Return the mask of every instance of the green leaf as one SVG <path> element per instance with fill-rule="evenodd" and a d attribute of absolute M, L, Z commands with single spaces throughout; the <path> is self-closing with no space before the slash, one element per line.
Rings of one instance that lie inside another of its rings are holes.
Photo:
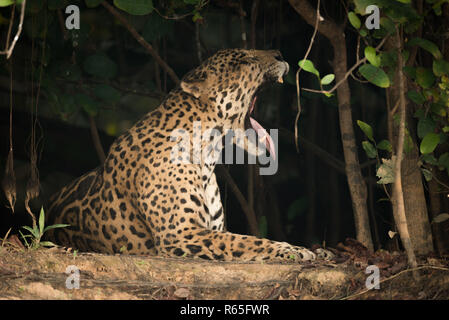
<path fill-rule="evenodd" d="M 368 138 L 370 140 L 374 142 L 373 133 L 372 127 L 368 124 L 360 120 L 357 120 L 357 123 L 360 128 Z"/>
<path fill-rule="evenodd" d="M 321 84 L 323 85 L 327 85 L 331 83 L 335 79 L 335 75 L 333 74 L 329 74 L 325 76 L 321 79 Z"/>
<path fill-rule="evenodd" d="M 68 227 L 71 225 L 69 224 L 53 224 L 55 225 L 48 226 L 44 228 L 44 233 L 49 230 L 57 228 L 63 228 Z"/>
<path fill-rule="evenodd" d="M 432 113 L 433 113 L 442 117 L 445 117 L 447 114 L 446 110 L 446 106 L 444 104 L 440 103 L 431 103 L 430 105 Z"/>
<path fill-rule="evenodd" d="M 439 77 L 443 75 L 449 75 L 449 62 L 445 61 L 447 60 L 439 59 L 441 60 L 434 60 L 433 63 L 433 73 L 437 76 Z"/>
<path fill-rule="evenodd" d="M 40 231 L 36 228 L 34 229 L 28 226 L 24 226 L 21 228 L 23 228 L 31 233 L 32 236 L 37 239 L 40 237 L 39 232 Z"/>
<path fill-rule="evenodd" d="M 110 58 L 103 54 L 95 54 L 86 58 L 83 65 L 84 70 L 88 73 L 94 76 L 102 78 L 109 79 L 115 77 L 117 70 L 117 66 L 115 62 L 110 59 Z"/>
<path fill-rule="evenodd" d="M 433 73 L 430 69 L 422 67 L 418 67 L 416 70 L 416 80 L 417 82 L 421 87 L 426 89 L 431 87 L 434 83 L 435 81 L 435 77 Z"/>
<path fill-rule="evenodd" d="M 24 240 L 25 244 L 25 245 L 28 249 L 30 246 L 29 241 L 28 243 L 27 238 L 31 237 L 31 235 L 24 235 L 19 229 L 18 231 L 22 239 Z"/>
<path fill-rule="evenodd" d="M 449 153 L 447 152 L 446 152 L 440 156 L 438 160 L 438 166 L 440 170 L 444 170 L 445 168 L 449 173 Z"/>
<path fill-rule="evenodd" d="M 432 223 L 440 223 L 445 221 L 449 219 L 449 214 L 447 213 L 442 213 L 438 215 L 432 219 Z"/>
<path fill-rule="evenodd" d="M 419 119 L 417 127 L 417 134 L 420 139 L 424 138 L 427 134 L 435 131 L 436 125 L 435 121 L 430 117 L 425 117 L 420 119 Z"/>
<path fill-rule="evenodd" d="M 50 241 L 42 241 L 38 243 L 40 244 L 39 245 L 46 247 L 54 247 L 57 245 Z"/>
<path fill-rule="evenodd" d="M 364 28 L 360 29 L 359 32 L 360 36 L 365 37 L 368 35 L 368 31 Z"/>
<path fill-rule="evenodd" d="M 402 3 L 407 4 L 411 3 L 411 0 L 395 0 Z"/>
<path fill-rule="evenodd" d="M 427 169 L 423 168 L 421 168 L 421 172 L 423 173 L 424 177 L 427 182 L 431 181 L 433 176 L 431 171 Z"/>
<path fill-rule="evenodd" d="M 389 184 L 394 182 L 395 175 L 394 172 L 394 163 L 393 159 L 382 159 L 382 163 L 377 170 L 376 175 L 376 176 L 380 178 L 377 182 L 379 184 Z"/>
<path fill-rule="evenodd" d="M 39 230 L 40 236 L 42 236 L 44 228 L 45 220 L 45 214 L 42 206 L 41 208 L 39 218 Z"/>
<path fill-rule="evenodd" d="M 152 0 L 114 0 L 114 5 L 118 8 L 132 15 L 145 15 L 151 13 L 154 9 Z"/>
<path fill-rule="evenodd" d="M 386 30 L 388 34 L 393 34 L 396 32 L 396 28 L 394 23 L 390 18 L 386 17 L 381 17 L 380 21 L 380 25 Z"/>
<path fill-rule="evenodd" d="M 196 11 L 193 16 L 192 19 L 193 22 L 195 22 L 199 20 L 202 20 L 203 18 L 200 13 L 199 11 Z"/>
<path fill-rule="evenodd" d="M 119 91 L 118 91 L 114 88 L 106 84 L 97 84 L 92 87 L 92 91 L 96 97 L 108 103 L 114 103 L 118 101 L 121 97 L 121 95 Z"/>
<path fill-rule="evenodd" d="M 434 166 L 438 166 L 438 161 L 433 154 L 426 154 L 421 156 L 421 160 L 424 162 Z"/>
<path fill-rule="evenodd" d="M 407 45 L 411 46 L 415 46 L 416 45 L 429 52 L 433 55 L 435 59 L 442 59 L 442 55 L 437 45 L 434 43 L 426 39 L 416 37 L 408 41 Z"/>
<path fill-rule="evenodd" d="M 368 157 L 372 159 L 377 157 L 377 151 L 375 147 L 368 141 L 363 141 L 362 144 L 362 146 L 366 153 Z"/>
<path fill-rule="evenodd" d="M 381 66 L 384 67 L 395 68 L 397 63 L 397 54 L 391 51 L 389 52 L 382 52 L 379 54 L 381 61 Z"/>
<path fill-rule="evenodd" d="M 387 140 L 383 140 L 381 141 L 377 144 L 377 148 L 381 150 L 386 150 L 384 151 L 392 152 L 392 147 L 391 143 Z"/>
<path fill-rule="evenodd" d="M 440 140 L 440 135 L 435 133 L 431 132 L 425 136 L 421 142 L 420 146 L 420 150 L 422 154 L 426 154 L 431 153 L 434 151 Z"/>
<path fill-rule="evenodd" d="M 92 8 L 96 7 L 104 1 L 105 0 L 85 0 L 86 5 L 88 8 Z"/>
<path fill-rule="evenodd" d="M 75 99 L 78 105 L 80 105 L 85 111 L 87 113 L 91 116 L 94 117 L 97 115 L 98 111 L 98 106 L 97 102 L 85 94 L 81 93 L 75 95 Z"/>
<path fill-rule="evenodd" d="M 356 29 L 360 29 L 361 25 L 361 22 L 357 15 L 353 12 L 351 10 L 348 14 L 348 18 L 352 26 Z"/>
<path fill-rule="evenodd" d="M 318 71 L 314 66 L 313 62 L 309 60 L 304 60 L 299 61 L 298 66 L 299 64 L 299 67 L 306 71 L 314 74 L 318 77 L 320 76 Z"/>
<path fill-rule="evenodd" d="M 4 7 L 12 5 L 14 2 L 14 0 L 0 0 L 0 7 Z M 21 4 L 23 0 L 18 0 L 17 3 L 17 4 Z"/>
<path fill-rule="evenodd" d="M 386 88 L 390 86 L 390 82 L 389 78 L 385 72 L 381 69 L 371 64 L 365 64 L 359 68 L 359 72 L 361 73 L 363 77 L 373 84 L 382 88 Z"/>
<path fill-rule="evenodd" d="M 376 5 L 381 8 L 383 4 L 384 0 L 353 0 L 355 7 L 355 12 L 358 14 L 363 16 L 366 15 L 366 7 L 370 5 Z"/>
<path fill-rule="evenodd" d="M 407 97 L 416 104 L 420 105 L 424 103 L 426 100 L 423 94 L 414 90 L 410 90 L 412 91 L 407 92 Z"/>
<path fill-rule="evenodd" d="M 376 67 L 379 67 L 381 64 L 381 60 L 380 56 L 376 54 L 376 52 L 375 48 L 369 46 L 365 48 L 364 52 L 365 56 L 370 63 Z"/>
<path fill-rule="evenodd" d="M 404 73 L 410 78 L 412 79 L 416 79 L 416 68 L 411 66 L 405 66 L 403 69 Z"/>

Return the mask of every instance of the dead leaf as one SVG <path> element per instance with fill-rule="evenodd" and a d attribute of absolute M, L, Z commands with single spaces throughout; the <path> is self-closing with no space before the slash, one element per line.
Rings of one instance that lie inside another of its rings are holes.
<path fill-rule="evenodd" d="M 392 239 L 397 233 L 398 232 L 390 231 L 392 230 L 388 231 L 388 236 Z"/>

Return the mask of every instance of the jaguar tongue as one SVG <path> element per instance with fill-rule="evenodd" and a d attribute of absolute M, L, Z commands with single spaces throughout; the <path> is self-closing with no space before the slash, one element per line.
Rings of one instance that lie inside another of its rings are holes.
<path fill-rule="evenodd" d="M 251 125 L 256 132 L 258 136 L 260 142 L 264 143 L 266 148 L 270 153 L 272 155 L 273 159 L 276 159 L 275 145 L 271 137 L 267 132 L 256 120 L 251 117 L 250 116 L 250 121 Z"/>
<path fill-rule="evenodd" d="M 249 117 L 251 125 L 256 132 L 259 138 L 258 140 L 265 144 L 266 149 L 268 149 L 274 160 L 275 158 L 276 160 L 276 154 L 275 150 L 274 143 L 271 137 L 267 132 L 256 120 L 251 117 Z M 255 106 L 257 98 L 255 95 L 251 103 L 249 111 L 249 114 L 251 114 Z"/>

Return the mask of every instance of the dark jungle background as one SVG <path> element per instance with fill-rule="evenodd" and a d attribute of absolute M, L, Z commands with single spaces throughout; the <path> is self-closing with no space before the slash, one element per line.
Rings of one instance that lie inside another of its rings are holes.
<path fill-rule="evenodd" d="M 157 107 L 164 97 L 177 83 L 130 32 L 100 1 L 27 0 L 23 28 L 11 58 L 0 56 L 0 176 L 4 175 L 10 144 L 10 108 L 12 102 L 12 135 L 15 175 L 17 183 L 17 200 L 13 214 L 4 193 L 0 197 L 0 238 L 11 228 L 13 233 L 32 222 L 24 206 L 27 188 L 34 165 L 38 170 L 40 195 L 29 203 L 35 215 L 54 192 L 72 180 L 101 164 L 92 133 L 96 129 L 105 153 L 116 137 L 125 131 L 146 113 Z M 135 29 L 179 78 L 221 48 L 279 49 L 291 68 L 283 84 L 275 84 L 265 90 L 259 98 L 255 117 L 267 128 L 279 128 L 279 170 L 274 176 L 259 176 L 254 166 L 240 165 L 224 166 L 256 215 L 259 235 L 303 245 L 324 244 L 334 246 L 348 237 L 356 238 L 352 201 L 347 182 L 340 130 L 337 95 L 328 98 L 323 94 L 301 91 L 302 110 L 298 124 L 298 153 L 295 146 L 294 128 L 297 111 L 297 91 L 295 75 L 309 45 L 315 28 L 303 20 L 290 2 L 281 0 L 237 1 L 230 0 L 106 1 Z M 368 156 L 361 143 L 367 139 L 355 121 L 360 120 L 371 125 L 377 142 L 388 138 L 386 103 L 386 90 L 368 82 L 355 70 L 348 80 L 351 91 L 350 101 L 359 162 L 367 189 L 367 204 L 374 248 L 399 249 L 397 237 L 390 238 L 387 231 L 395 231 L 390 200 L 376 174 L 380 159 L 389 157 L 387 153 L 379 153 L 379 160 Z M 432 9 L 437 1 L 396 1 L 402 5 L 416 8 L 420 4 L 421 37 L 436 42 L 445 58 L 449 59 L 449 10 L 447 1 L 439 1 L 439 12 Z M 348 12 L 354 10 L 361 1 L 325 0 L 321 2 L 320 15 L 340 25 L 345 34 L 349 68 L 356 62 L 358 32 L 348 21 Z M 440 183 L 433 190 L 435 196 L 432 203 L 429 182 L 421 175 L 416 184 L 423 184 L 429 221 L 448 210 L 446 164 L 443 160 L 432 165 L 434 175 Z M 251 233 L 247 219 L 229 181 L 218 175 L 222 199 L 226 210 L 228 230 L 238 233 Z M 333 50 L 328 40 L 318 32 L 308 57 L 322 75 L 334 73 L 332 66 Z M 13 1 L 0 1 L 0 50 L 6 43 Z M 65 29 L 66 8 L 70 3 L 79 6 L 81 21 L 79 30 Z M 433 153 L 437 161 L 447 150 L 444 127 L 448 116 L 445 112 L 433 130 L 443 135 Z M 302 71 L 300 75 L 300 87 L 320 89 L 318 81 L 313 74 Z M 411 117 L 407 123 L 416 150 L 423 137 L 416 134 L 419 118 Z M 431 55 L 420 47 L 416 64 L 429 69 L 432 65 Z M 447 244 L 448 221 L 441 221 L 437 226 L 442 244 Z M 19 21 L 20 5 L 16 5 L 11 38 L 15 34 Z M 380 38 L 369 36 L 362 46 L 368 43 L 378 44 Z M 309 1 L 310 6 L 316 9 L 317 1 Z M 435 91 L 440 80 L 435 80 Z M 439 246 L 442 253 L 447 247 Z"/>

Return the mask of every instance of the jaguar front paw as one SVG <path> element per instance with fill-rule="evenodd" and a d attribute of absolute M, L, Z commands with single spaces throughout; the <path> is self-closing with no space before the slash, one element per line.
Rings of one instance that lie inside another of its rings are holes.
<path fill-rule="evenodd" d="M 287 255 L 290 260 L 295 261 L 311 261 L 316 259 L 316 254 L 310 250 L 307 249 L 303 247 L 295 246 L 289 246 L 287 249 Z"/>
<path fill-rule="evenodd" d="M 324 260 L 328 261 L 333 259 L 335 257 L 334 253 L 331 252 L 331 251 L 321 248 L 319 248 L 314 250 L 316 254 L 317 259 Z"/>

